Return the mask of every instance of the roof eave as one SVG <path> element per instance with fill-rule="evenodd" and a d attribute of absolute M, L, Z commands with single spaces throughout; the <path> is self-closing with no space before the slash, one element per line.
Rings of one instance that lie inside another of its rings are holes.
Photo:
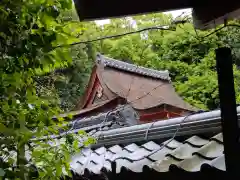
<path fill-rule="evenodd" d="M 112 18 L 148 13 L 161 12 L 174 10 L 188 8 L 192 8 L 198 11 L 194 20 L 195 25 L 196 23 L 196 28 L 202 29 L 206 29 L 214 27 L 216 25 L 215 21 L 222 17 L 223 17 L 220 23 L 224 23 L 223 22 L 226 16 L 233 18 L 236 18 L 236 14 L 230 14 L 234 11 L 240 7 L 239 1 L 233 0 L 229 0 L 226 7 L 226 1 L 208 0 L 181 0 L 159 1 L 151 0 L 146 3 L 142 2 L 139 3 L 137 0 L 127 1 L 128 0 L 116 1 L 109 1 L 105 0 L 99 1 L 95 0 L 91 1 L 83 0 L 74 0 L 76 9 L 81 20 L 92 20 L 101 19 Z M 135 5 L 138 4 L 138 6 Z"/>
<path fill-rule="evenodd" d="M 113 145 L 117 142 L 122 144 L 146 140 L 146 132 L 148 132 L 147 139 L 159 139 L 172 137 L 181 123 L 181 127 L 178 132 L 177 136 L 200 134 L 210 132 L 219 132 L 221 129 L 221 121 L 220 110 L 214 110 L 216 111 L 207 112 L 188 116 L 184 117 L 170 119 L 162 121 L 156 121 L 156 122 L 133 126 L 110 130 L 109 131 L 101 132 L 101 136 L 99 139 L 97 146 L 106 145 Z M 238 117 L 240 117 L 240 105 L 237 108 Z"/>

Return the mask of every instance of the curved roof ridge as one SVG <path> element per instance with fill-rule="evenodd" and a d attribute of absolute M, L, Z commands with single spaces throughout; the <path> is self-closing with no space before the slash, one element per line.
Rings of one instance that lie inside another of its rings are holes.
<path fill-rule="evenodd" d="M 168 70 L 160 71 L 152 69 L 139 66 L 125 62 L 107 57 L 99 53 L 97 55 L 96 62 L 105 66 L 111 67 L 122 70 L 126 71 L 131 72 L 145 76 L 147 76 L 163 80 L 171 81 Z"/>

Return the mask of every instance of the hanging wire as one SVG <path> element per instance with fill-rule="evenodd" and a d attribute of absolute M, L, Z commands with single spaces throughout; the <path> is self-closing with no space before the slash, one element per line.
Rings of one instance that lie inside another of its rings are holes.
<path fill-rule="evenodd" d="M 127 92 L 125 99 L 126 98 L 127 99 L 131 90 L 131 87 L 134 82 L 135 76 L 132 76 L 131 80 L 128 91 Z M 140 66 L 136 66 L 135 70 L 133 71 L 136 71 L 139 67 Z"/>
<path fill-rule="evenodd" d="M 103 40 L 108 39 L 116 38 L 124 36 L 133 34 L 138 33 L 145 31 L 154 30 L 173 31 L 175 31 L 175 28 L 173 28 L 169 27 L 167 28 L 165 27 L 170 25 L 162 25 L 160 26 L 155 26 L 149 27 L 134 31 L 124 33 L 120 34 L 105 36 L 90 40 L 77 42 L 65 45 L 59 45 L 52 48 L 54 49 L 64 47 L 72 46 L 80 44 L 85 44 L 89 43 Z M 188 12 L 184 12 L 177 17 L 175 19 L 180 17 L 184 14 Z M 175 21 L 173 20 L 172 19 L 172 24 L 175 24 Z M 179 22 L 176 21 L 178 24 Z M 186 20 L 183 21 L 186 22 Z"/>
<path fill-rule="evenodd" d="M 138 30 L 125 33 L 114 35 L 106 36 L 90 40 L 77 42 L 65 45 L 59 45 L 52 48 L 54 49 L 64 47 L 72 46 L 76 45 L 89 43 L 103 40 L 108 39 L 116 38 L 124 36 L 133 34 L 143 32 L 143 31 L 156 30 L 173 31 L 175 30 L 172 28 L 167 28 L 163 26 L 154 26 L 156 27 L 151 27 L 145 28 Z"/>
<path fill-rule="evenodd" d="M 136 160 L 137 161 L 139 161 L 149 157 L 154 154 L 161 150 L 170 144 L 175 138 L 177 134 L 182 127 L 182 123 L 188 119 L 188 117 L 192 115 L 203 111 L 199 111 L 197 112 L 191 113 L 184 117 L 182 121 L 180 122 L 178 128 L 177 126 L 176 130 L 171 138 L 159 148 L 155 150 L 147 155 L 143 156 L 143 157 Z M 154 122 L 150 124 L 149 129 L 148 127 L 145 134 L 145 138 L 146 140 L 149 132 L 149 131 L 155 122 Z M 113 162 L 119 159 L 125 159 L 130 161 L 132 160 L 126 157 L 117 157 L 119 158 L 115 158 L 115 159 L 111 161 Z"/>
<path fill-rule="evenodd" d="M 147 96 L 152 94 L 150 93 L 152 92 L 158 88 L 166 84 L 163 84 L 165 83 L 161 84 L 160 84 L 155 87 L 150 91 L 139 97 L 130 101 L 123 105 L 115 108 L 107 112 L 104 119 L 100 124 L 100 126 L 99 131 L 97 131 L 90 136 L 94 136 L 96 133 L 100 133 L 102 130 L 102 128 L 107 120 L 107 119 L 109 115 L 110 114 L 115 111 L 120 111 L 124 109 L 127 105 L 131 105 L 131 103 L 135 102 L 142 99 Z M 62 135 L 60 135 L 60 137 L 63 137 L 63 135 L 66 135 L 72 132 L 70 131 L 68 131 Z M 59 136 L 53 138 L 51 139 L 59 138 Z M 70 128 L 73 130 L 74 128 L 75 127 Z M 159 99 L 162 100 L 163 100 L 163 98 Z M 75 121 L 74 125 L 76 123 Z M 99 136 L 98 139 L 100 138 Z"/>
<path fill-rule="evenodd" d="M 168 142 L 164 144 L 162 148 L 160 150 L 164 148 L 165 147 L 174 140 L 177 134 L 182 127 L 182 123 L 184 123 L 188 118 L 190 116 L 199 112 L 193 112 L 195 113 L 191 113 L 184 117 L 183 119 L 179 124 L 179 125 L 176 130 L 172 137 Z M 151 128 L 150 126 L 149 130 Z M 147 132 L 146 135 L 147 137 Z"/>
<path fill-rule="evenodd" d="M 214 31 L 204 36 L 201 37 L 199 37 L 203 39 L 212 35 L 223 29 L 227 27 L 236 27 L 240 28 L 240 25 L 238 24 L 226 24 L 226 25 L 214 30 Z"/>
<path fill-rule="evenodd" d="M 152 92 L 157 89 L 166 84 L 163 83 L 158 85 L 152 89 L 151 90 L 151 91 L 147 92 L 149 93 L 146 93 L 143 95 L 129 102 L 129 104 L 130 104 L 139 100 L 140 100 L 149 95 L 151 95 Z M 163 100 L 163 98 L 160 99 Z"/>
<path fill-rule="evenodd" d="M 177 134 L 182 127 L 182 123 L 184 123 L 188 118 L 190 116 L 197 113 L 201 112 L 203 111 L 199 111 L 191 113 L 184 117 L 182 121 L 179 124 L 179 125 L 173 135 L 172 138 L 170 138 L 168 142 L 163 144 L 160 148 L 155 150 L 149 154 L 137 160 L 143 160 L 145 158 L 150 156 L 163 149 L 164 148 L 174 140 Z M 151 123 L 149 127 L 146 129 L 145 138 L 143 139 L 147 140 L 148 138 L 148 136 L 149 132 L 153 126 L 157 121 L 156 121 L 152 123 Z M 82 170 L 81 175 L 88 164 L 89 163 L 92 151 L 90 151 L 90 155 L 88 157 L 86 162 L 83 167 L 85 167 Z M 106 157 L 106 152 L 107 152 L 105 148 L 105 152 L 103 156 L 103 166 L 104 168 L 105 159 L 106 161 L 105 155 Z M 113 162 L 119 159 L 122 159 L 123 157 L 118 157 L 111 161 Z M 101 132 L 100 130 L 100 135 L 99 133 L 98 138 L 96 142 L 98 142 Z M 129 159 L 126 157 L 123 158 L 125 159 Z M 109 115 L 104 116 L 106 117 Z M 111 112 L 110 110 L 109 112 Z"/>
<path fill-rule="evenodd" d="M 182 124 L 187 120 L 189 116 L 199 112 L 193 112 L 195 113 L 191 113 L 184 117 L 182 121 L 179 124 L 179 125 L 171 138 L 158 149 L 138 160 L 140 160 L 150 156 L 166 147 L 169 144 L 174 140 L 177 135 L 179 131 L 182 127 Z M 143 32 L 141 31 L 149 30 L 149 28 L 145 29 L 143 29 L 138 31 L 127 33 L 119 35 L 105 37 L 97 39 L 88 42 L 92 42 L 105 39 L 117 37 L 126 35 L 134 33 Z M 119 108 L 120 109 L 131 103 L 141 99 L 151 94 L 151 92 L 165 84 L 160 84 L 147 93 L 142 96 L 139 97 Z M 224 28 L 228 26 L 239 27 L 240 27 L 240 25 L 234 24 L 229 24 L 219 28 L 212 32 L 202 37 L 199 37 L 203 39 L 212 35 L 216 33 Z M 96 142 L 98 142 L 102 132 L 102 127 L 106 121 L 110 113 L 118 109 L 114 109 L 112 110 L 107 112 L 107 113 L 104 120 L 100 125 L 99 133 L 96 139 Z M 157 121 L 153 122 L 153 124 L 152 122 L 146 130 L 144 139 L 147 140 L 148 140 L 148 135 L 151 129 Z M 132 79 L 128 90 L 126 95 L 126 99 L 128 97 L 130 90 L 131 92 L 131 87 L 134 80 Z M 81 170 L 85 171 L 84 170 L 88 164 L 91 156 L 92 151 L 90 151 L 90 154 L 87 160 L 87 163 L 85 163 L 84 168 Z M 103 157 L 103 167 L 105 162 L 106 148 Z M 119 157 L 112 160 L 115 161 L 119 159 L 122 159 L 122 157 Z M 80 43 L 71 44 L 73 45 L 83 43 L 87 43 L 85 42 L 78 42 Z M 195 29 L 196 35 L 197 33 Z"/>
<path fill-rule="evenodd" d="M 182 127 L 182 123 L 184 123 L 188 118 L 190 116 L 197 113 L 201 112 L 203 111 L 198 111 L 189 114 L 183 118 L 183 119 L 179 124 L 179 125 L 176 129 L 176 130 L 173 135 L 168 141 L 168 142 L 163 144 L 160 148 L 155 150 L 149 154 L 139 159 L 138 160 L 138 161 L 148 157 L 163 149 L 164 148 L 174 140 L 177 135 L 177 134 Z M 145 136 L 144 140 L 148 140 L 148 136 L 149 132 L 153 126 L 157 121 L 156 121 L 152 123 L 151 123 L 149 127 L 146 129 Z M 90 155 L 88 157 L 86 162 L 83 166 L 81 173 L 82 175 L 83 173 L 83 172 L 89 163 L 91 157 L 92 151 L 90 151 Z M 101 167 L 104 167 L 104 164 L 106 160 L 106 154 L 107 150 L 105 148 L 105 151 L 103 155 L 103 166 Z M 116 110 L 119 108 L 112 110 L 107 113 L 105 117 L 105 121 L 106 120 L 109 114 L 115 110 Z M 100 133 L 97 138 L 96 141 L 97 143 L 99 139 L 102 132 L 102 129 L 100 128 L 101 129 Z M 112 160 L 111 161 L 113 162 L 119 159 L 123 159 L 123 157 L 119 157 Z M 124 159 L 129 160 L 131 160 L 126 157 L 124 157 Z M 125 107 L 125 104 L 124 106 L 122 106 L 118 109 Z"/>
<path fill-rule="evenodd" d="M 109 115 L 110 113 L 111 115 L 112 111 L 108 111 L 105 116 L 104 120 L 101 122 L 100 127 L 98 133 L 99 131 L 99 133 L 95 139 L 96 143 L 97 143 L 100 137 L 102 132 L 102 128 L 105 122 L 106 122 Z M 85 168 L 82 168 L 82 170 L 81 174 L 83 174 L 83 172 L 89 163 L 91 155 L 92 155 L 92 151 L 90 149 L 90 155 L 88 157 L 86 163 L 82 166 Z M 92 135 L 93 136 L 95 133 Z"/>
<path fill-rule="evenodd" d="M 191 115 L 193 114 L 194 113 L 187 115 L 180 123 L 178 127 L 172 137 L 168 142 L 164 144 L 158 149 L 147 156 L 147 157 L 153 154 L 167 146 L 167 145 L 173 141 L 179 131 L 182 127 L 182 123 Z M 105 37 L 89 41 L 83 42 L 79 42 L 79 43 L 83 43 L 92 42 L 105 39 L 117 37 L 127 35 L 129 34 L 141 32 L 147 30 L 154 29 L 156 28 L 145 28 L 147 29 L 138 30 L 140 31 L 131 32 L 119 35 Z M 240 25 L 234 24 L 229 24 L 224 26 L 220 28 L 219 28 L 212 32 L 202 37 L 199 37 L 203 39 L 212 35 L 216 33 L 224 28 L 228 26 L 236 27 L 240 27 Z M 164 84 L 160 84 L 147 93 L 142 96 L 137 98 L 132 101 L 128 102 L 126 105 L 130 104 L 131 103 L 141 99 L 148 95 L 150 95 L 150 93 L 159 87 L 160 87 Z M 114 109 L 114 110 L 108 112 L 105 117 L 104 121 L 101 123 L 100 128 L 100 133 L 97 137 L 97 142 L 101 135 L 102 129 L 103 124 L 105 123 L 108 116 L 112 111 L 116 110 L 118 109 Z M 149 139 L 148 138 L 148 134 L 150 130 L 153 126 L 156 121 L 152 123 L 151 123 L 149 127 L 147 129 L 145 135 L 145 140 Z M 130 92 L 133 81 L 132 79 L 132 81 L 130 84 L 130 86 L 127 95 L 128 97 L 129 92 Z M 125 105 L 119 108 L 119 109 L 123 108 Z M 74 43 L 76 44 L 71 44 L 73 45 L 78 44 L 78 43 Z M 164 29 L 162 30 L 166 30 L 168 29 Z M 117 160 L 118 158 L 114 159 Z M 104 157 L 105 158 L 105 154 Z M 103 160 L 105 161 L 105 159 Z"/>
<path fill-rule="evenodd" d="M 147 129 L 145 134 L 145 138 L 144 138 L 147 142 L 148 138 L 148 135 L 149 131 L 152 127 L 157 121 L 156 121 L 152 123 L 151 123 L 149 127 Z"/>

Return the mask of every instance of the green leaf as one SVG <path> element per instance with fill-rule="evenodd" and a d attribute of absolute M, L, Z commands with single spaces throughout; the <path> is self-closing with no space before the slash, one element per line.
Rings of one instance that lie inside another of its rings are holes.
<path fill-rule="evenodd" d="M 0 177 L 3 177 L 5 175 L 5 171 L 1 168 L 0 169 Z"/>
<path fill-rule="evenodd" d="M 87 133 L 83 130 L 79 130 L 78 133 L 80 135 L 87 135 Z"/>
<path fill-rule="evenodd" d="M 62 171 L 61 163 L 57 162 L 57 164 L 55 164 L 56 172 L 56 176 L 59 177 L 61 175 Z"/>
<path fill-rule="evenodd" d="M 0 123 L 0 132 L 6 135 L 12 136 L 10 135 L 15 135 L 15 131 L 11 129 L 6 127 L 4 124 Z"/>

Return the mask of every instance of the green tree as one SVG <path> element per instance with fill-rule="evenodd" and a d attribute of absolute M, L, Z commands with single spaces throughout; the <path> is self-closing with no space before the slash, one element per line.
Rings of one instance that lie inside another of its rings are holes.
<path fill-rule="evenodd" d="M 81 96 L 83 95 L 87 85 L 94 62 L 95 59 L 91 59 L 91 55 L 88 54 L 89 49 L 88 45 L 79 45 L 71 48 L 71 52 L 73 60 L 71 64 L 67 67 L 63 69 L 58 69 L 58 71 L 54 73 L 54 77 L 58 77 L 54 82 L 54 86 L 58 95 L 60 99 L 60 107 L 65 111 L 69 111 L 73 110 L 79 101 Z"/>
<path fill-rule="evenodd" d="M 219 107 L 216 70 L 215 65 L 215 55 L 214 50 L 218 47 L 226 46 L 233 47 L 233 55 L 236 66 L 239 66 L 239 58 L 240 56 L 238 48 L 240 39 L 239 34 L 239 28 L 235 27 L 228 27 L 219 32 L 205 38 L 201 38 L 214 30 L 204 31 L 195 30 L 191 22 L 182 24 L 174 24 L 174 19 L 168 15 L 160 13 L 152 14 L 129 17 L 130 21 L 121 20 L 111 20 L 110 23 L 101 27 L 95 26 L 95 33 L 94 37 L 99 37 L 122 33 L 149 27 L 160 26 L 172 29 L 174 31 L 164 30 L 153 30 L 112 39 L 108 39 L 94 44 L 97 50 L 102 53 L 111 57 L 125 61 L 131 61 L 136 64 L 147 67 L 160 70 L 166 69 L 169 70 L 172 81 L 178 93 L 188 102 L 197 107 L 205 109 L 214 109 Z M 237 100 L 239 103 L 239 75 L 238 77 L 239 72 L 238 68 L 234 68 Z M 178 17 L 178 20 L 182 20 L 189 19 L 189 17 Z M 238 21 L 228 22 L 231 23 L 239 23 Z"/>
<path fill-rule="evenodd" d="M 72 0 L 16 0 L 12 1 L 4 0 L 0 2 L 0 71 L 1 75 L 0 84 L 0 140 L 1 144 L 0 155 L 0 176 L 9 179 L 33 179 L 35 175 L 33 165 L 37 168 L 38 176 L 39 179 L 57 179 L 65 173 L 70 174 L 69 162 L 70 158 L 70 153 L 78 149 L 78 141 L 74 138 L 67 137 L 60 142 L 48 137 L 53 134 L 58 134 L 58 129 L 66 127 L 63 118 L 57 118 L 53 119 L 52 117 L 60 112 L 57 96 L 53 98 L 49 98 L 54 94 L 56 96 L 55 89 L 51 84 L 53 78 L 40 79 L 43 75 L 67 66 L 72 63 L 71 52 L 68 46 L 64 45 L 77 41 L 76 35 L 81 33 L 82 27 L 77 23 L 63 18 L 63 13 L 72 9 Z M 40 140 L 43 136 L 47 137 L 46 140 Z"/>

